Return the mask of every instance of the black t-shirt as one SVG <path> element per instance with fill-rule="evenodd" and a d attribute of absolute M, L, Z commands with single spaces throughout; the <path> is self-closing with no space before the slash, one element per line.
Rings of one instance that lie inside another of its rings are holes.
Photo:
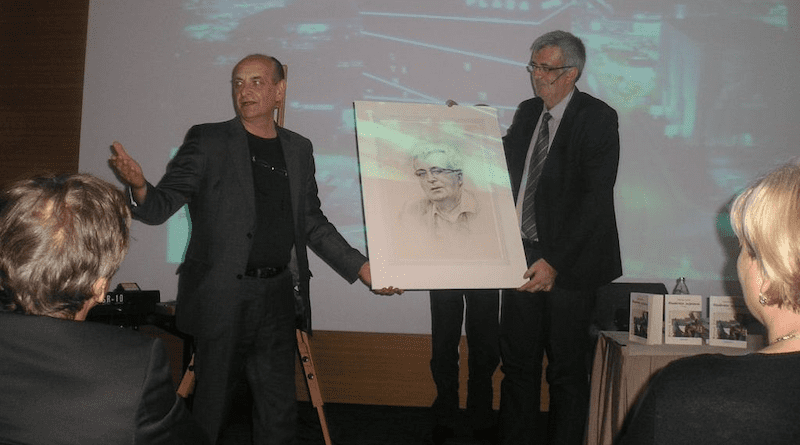
<path fill-rule="evenodd" d="M 288 173 L 279 138 L 264 139 L 248 133 L 248 144 L 250 152 L 255 192 L 255 204 L 257 220 L 255 235 L 248 262 L 248 268 L 265 267 L 283 267 L 289 263 L 291 249 L 294 242 L 293 222 Z"/>

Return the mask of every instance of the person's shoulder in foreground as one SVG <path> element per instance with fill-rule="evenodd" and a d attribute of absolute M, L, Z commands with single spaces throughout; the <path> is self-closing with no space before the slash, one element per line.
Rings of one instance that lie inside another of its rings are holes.
<path fill-rule="evenodd" d="M 615 443 L 619 445 L 648 444 L 669 444 L 691 441 L 706 444 L 725 444 L 800 443 L 800 422 L 787 422 L 787 413 L 800 412 L 800 379 L 792 378 L 793 370 L 800 369 L 800 353 L 785 354 L 751 354 L 746 356 L 704 355 L 685 358 L 671 363 L 655 376 L 630 413 L 623 430 Z"/>
<path fill-rule="evenodd" d="M 186 407 L 184 401 L 176 396 L 169 368 L 169 362 L 162 340 L 146 337 L 135 331 L 93 322 L 78 322 L 43 316 L 6 313 L 0 312 L 0 393 L 0 442 L 23 443 L 57 443 L 92 444 L 120 443 L 141 444 L 204 444 L 208 441 Z"/>

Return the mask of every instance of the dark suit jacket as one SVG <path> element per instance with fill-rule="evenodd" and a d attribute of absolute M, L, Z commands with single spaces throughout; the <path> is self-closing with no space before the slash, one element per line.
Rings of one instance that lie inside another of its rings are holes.
<path fill-rule="evenodd" d="M 238 117 L 226 122 L 198 125 L 189 129 L 184 142 L 157 186 L 149 184 L 145 204 L 133 208 L 134 217 L 148 224 L 162 224 L 183 205 L 188 203 L 191 222 L 191 235 L 184 263 L 180 266 L 176 316 L 178 328 L 189 334 L 215 337 L 238 318 L 236 304 L 240 282 L 245 271 L 256 225 L 255 198 L 251 165 L 246 132 Z M 303 312 L 301 329 L 310 330 L 309 288 L 310 273 L 306 245 L 310 247 L 338 273 L 351 283 L 357 279 L 359 269 L 368 259 L 351 247 L 328 220 L 320 209 L 311 141 L 298 134 L 279 127 L 278 132 L 287 165 L 294 223 L 294 247 L 290 266 L 300 298 L 299 306 Z"/>
<path fill-rule="evenodd" d="M 207 439 L 185 407 L 185 402 L 176 396 L 166 352 L 161 341 L 143 336 L 136 332 L 91 322 L 79 322 L 40 316 L 0 313 L 0 443 L 27 444 L 99 444 L 206 444 Z"/>
<path fill-rule="evenodd" d="M 622 275 L 621 259 L 613 198 L 613 188 L 616 180 L 619 157 L 618 114 L 605 103 L 576 89 L 565 111 L 550 148 L 535 195 L 537 229 L 544 259 L 557 270 L 556 285 L 566 289 L 593 289 Z M 524 168 L 525 159 L 537 121 L 543 109 L 543 101 L 538 97 L 521 102 L 503 141 L 514 197 L 517 198 Z"/>

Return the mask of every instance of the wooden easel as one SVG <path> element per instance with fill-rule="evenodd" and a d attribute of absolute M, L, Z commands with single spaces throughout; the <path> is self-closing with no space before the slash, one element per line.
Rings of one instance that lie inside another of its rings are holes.
<path fill-rule="evenodd" d="M 298 349 L 301 363 L 303 367 L 305 379 L 308 387 L 312 405 L 316 408 L 324 439 L 326 445 L 332 445 L 323 407 L 323 402 L 320 389 L 316 375 L 314 363 L 311 355 L 311 351 L 307 333 L 299 329 L 296 332 Z"/>
<path fill-rule="evenodd" d="M 319 419 L 324 440 L 326 445 L 332 445 L 330 435 L 325 416 L 321 392 L 316 375 L 315 368 L 311 352 L 308 334 L 300 329 L 296 329 L 297 346 L 299 355 L 312 404 L 316 409 Z M 182 398 L 186 398 L 194 392 L 195 384 L 194 362 L 195 358 L 193 354 L 189 364 L 177 390 L 177 394 Z"/>

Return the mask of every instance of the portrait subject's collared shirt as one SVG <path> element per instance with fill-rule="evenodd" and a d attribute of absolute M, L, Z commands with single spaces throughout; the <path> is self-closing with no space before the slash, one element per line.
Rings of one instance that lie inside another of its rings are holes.
<path fill-rule="evenodd" d="M 450 259 L 480 258 L 497 259 L 502 253 L 499 244 L 497 231 L 490 206 L 482 205 L 481 199 L 472 191 L 463 190 L 459 204 L 450 212 L 444 213 L 437 210 L 433 202 L 426 198 L 412 200 L 405 204 L 398 215 L 398 225 L 395 231 L 396 254 L 401 258 Z"/>
<path fill-rule="evenodd" d="M 439 210 L 431 200 L 425 200 L 420 207 L 420 216 L 429 230 L 429 233 L 436 238 L 447 238 L 452 236 L 465 235 L 470 233 L 470 222 L 475 219 L 478 213 L 478 205 L 477 201 L 472 193 L 468 191 L 462 191 L 461 198 L 459 204 L 452 210 L 446 213 Z"/>

